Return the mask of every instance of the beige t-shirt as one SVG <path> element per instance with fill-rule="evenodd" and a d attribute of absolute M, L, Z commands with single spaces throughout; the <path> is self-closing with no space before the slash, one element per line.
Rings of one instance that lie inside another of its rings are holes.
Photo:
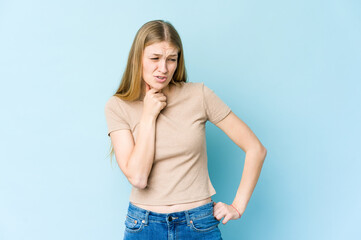
<path fill-rule="evenodd" d="M 226 117 L 232 111 L 211 89 L 204 85 L 204 83 L 186 82 L 178 86 L 172 85 L 172 91 L 167 96 L 167 105 L 159 114 L 156 122 L 155 145 L 155 155 L 153 165 L 148 180 L 146 188 L 140 189 L 133 186 L 131 192 L 129 200 L 134 203 L 153 205 L 165 205 L 191 202 L 207 198 L 215 194 L 216 192 L 210 180 L 208 172 L 205 131 L 205 125 L 207 120 L 215 124 Z M 143 106 L 143 101 L 136 101 L 132 102 L 123 100 L 113 95 L 107 102 L 104 109 L 108 128 L 108 137 L 111 131 L 122 129 L 130 129 L 136 144 L 139 122 L 141 117 Z"/>

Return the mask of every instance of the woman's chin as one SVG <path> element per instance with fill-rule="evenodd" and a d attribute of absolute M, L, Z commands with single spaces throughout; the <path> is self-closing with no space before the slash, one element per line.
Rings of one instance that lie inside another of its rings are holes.
<path fill-rule="evenodd" d="M 159 91 L 167 87 L 167 84 L 165 83 L 159 83 L 161 84 L 157 83 L 153 85 L 150 86 L 153 88 Z"/>
<path fill-rule="evenodd" d="M 159 91 L 167 87 L 169 83 L 165 82 L 163 83 L 157 82 L 153 82 L 150 84 L 144 81 L 144 82 L 148 84 L 151 88 L 156 90 Z"/>

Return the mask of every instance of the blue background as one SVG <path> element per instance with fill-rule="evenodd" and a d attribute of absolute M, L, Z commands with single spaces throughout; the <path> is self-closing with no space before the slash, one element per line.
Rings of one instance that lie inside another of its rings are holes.
<path fill-rule="evenodd" d="M 361 5 L 359 1 L 335 0 L 263 1 L 75 1 L 32 1 L 0 0 L 0 107 L 1 111 L 0 192 L 0 239 L 54 240 L 67 239 L 122 239 L 130 186 L 114 160 L 112 166 L 107 155 L 110 147 L 104 114 L 104 104 L 117 88 L 126 63 L 130 47 L 137 30 L 147 21 L 158 19 L 170 21 L 178 31 L 183 41 L 187 71 L 191 82 L 204 82 L 253 130 L 268 151 L 259 180 L 242 219 L 219 225 L 224 239 L 288 239 L 361 239 L 360 217 L 361 213 L 360 141 Z M 219 128 L 207 122 L 207 140 L 210 177 L 217 193 L 212 200 L 232 203 L 241 177 L 245 154 Z"/>

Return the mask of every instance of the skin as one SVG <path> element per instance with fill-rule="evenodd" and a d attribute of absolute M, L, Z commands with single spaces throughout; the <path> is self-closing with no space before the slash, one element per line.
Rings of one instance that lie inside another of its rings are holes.
<path fill-rule="evenodd" d="M 156 119 L 162 109 L 166 107 L 166 96 L 169 90 L 169 84 L 177 67 L 177 56 L 170 56 L 177 53 L 177 49 L 165 41 L 147 46 L 144 50 L 143 60 L 142 58 L 144 88 L 143 111 L 139 127 L 137 144 L 135 144 L 130 130 L 120 130 L 112 132 L 110 135 L 114 148 L 116 159 L 122 171 L 133 186 L 140 188 L 145 188 L 147 184 L 147 180 L 153 163 L 154 153 L 155 129 Z M 216 124 L 232 141 L 246 153 L 245 162 L 241 180 L 235 197 L 232 204 L 234 207 L 225 203 L 221 202 L 214 203 L 214 210 L 213 215 L 218 220 L 223 219 L 222 223 L 225 224 L 230 220 L 238 219 L 244 212 L 257 182 L 267 153 L 266 149 L 247 125 L 232 112 L 228 116 Z M 159 206 L 163 211 L 158 210 L 158 212 L 173 212 L 178 211 L 180 206 L 193 208 L 196 203 L 200 204 L 205 201 L 210 203 L 210 197 L 208 199 L 188 204 L 178 204 L 167 206 Z M 167 76 L 167 80 L 162 83 L 158 82 L 155 77 L 156 75 Z M 155 57 L 154 53 L 161 54 Z M 145 208 L 143 204 L 138 206 Z"/>
<path fill-rule="evenodd" d="M 177 67 L 177 62 L 178 50 L 167 42 L 161 42 L 159 43 L 155 43 L 146 47 L 145 47 L 142 61 L 143 69 L 143 78 L 144 82 L 148 84 L 151 89 L 162 92 L 163 89 L 166 90 L 168 89 L 168 85 L 172 78 L 175 71 Z M 157 81 L 153 76 L 167 76 L 167 80 L 162 83 Z"/>
<path fill-rule="evenodd" d="M 231 206 L 222 202 L 215 203 L 214 208 L 214 216 L 219 220 L 223 218 L 222 224 L 226 224 L 229 220 L 241 218 L 238 213 L 239 212 L 242 216 L 250 199 L 259 177 L 267 152 L 266 148 L 264 147 L 256 136 L 246 124 L 232 112 L 228 116 L 216 124 L 232 141 L 246 153 L 244 167 L 241 180 L 235 197 L 232 204 L 234 207 Z M 237 212 L 234 208 L 238 210 Z"/>

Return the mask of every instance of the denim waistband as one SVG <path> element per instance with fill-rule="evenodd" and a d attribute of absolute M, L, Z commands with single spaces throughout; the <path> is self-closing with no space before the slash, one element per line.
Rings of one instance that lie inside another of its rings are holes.
<path fill-rule="evenodd" d="M 186 220 L 188 225 L 190 220 L 200 218 L 208 215 L 213 214 L 213 210 L 214 202 L 212 199 L 211 202 L 205 204 L 198 207 L 183 211 L 168 213 L 160 213 L 147 210 L 139 207 L 129 202 L 128 210 L 128 214 L 132 217 L 137 218 L 146 224 L 150 221 L 165 222 L 164 223 L 172 221 L 174 223 Z"/>

